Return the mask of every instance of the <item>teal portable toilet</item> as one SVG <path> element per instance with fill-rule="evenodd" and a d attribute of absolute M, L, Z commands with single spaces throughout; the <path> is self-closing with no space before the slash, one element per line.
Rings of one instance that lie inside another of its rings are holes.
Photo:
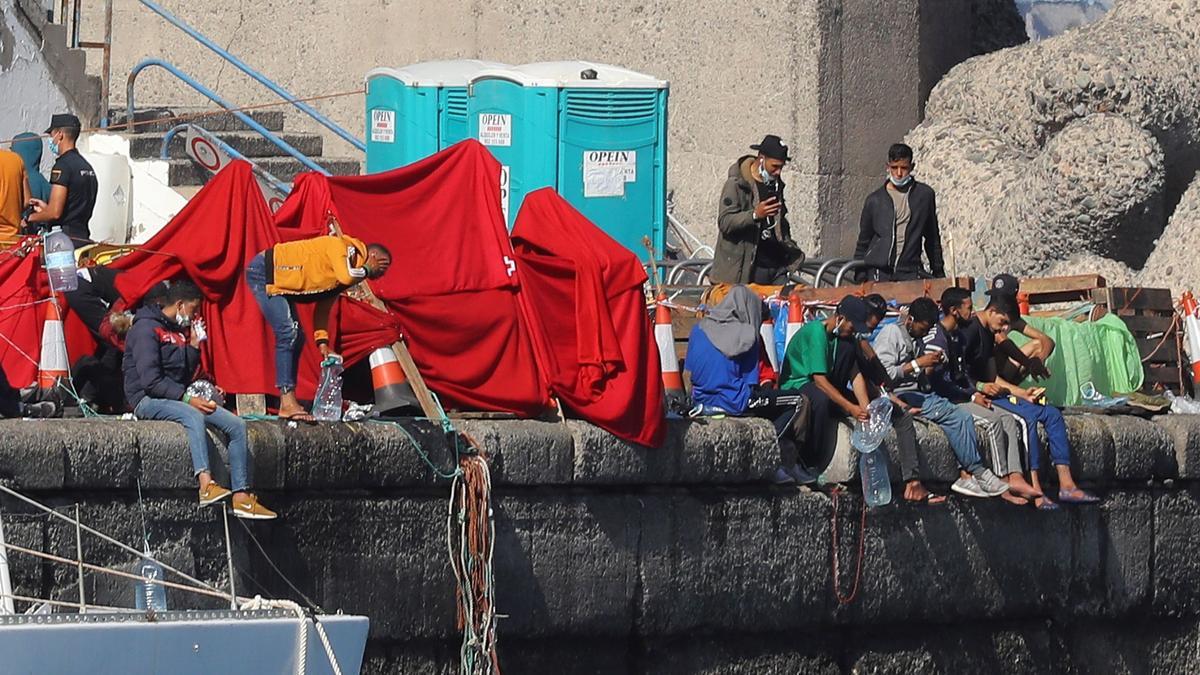
<path fill-rule="evenodd" d="M 489 148 L 502 164 L 501 193 L 510 228 L 527 193 L 549 185 L 597 225 L 644 260 L 650 258 L 642 239 L 648 235 L 660 257 L 663 249 L 665 217 L 667 82 L 622 68 L 580 61 L 535 63 L 480 72 L 468 84 L 468 112 L 471 135 Z"/>
<path fill-rule="evenodd" d="M 468 137 L 466 102 L 466 87 L 471 78 L 480 71 L 505 68 L 503 63 L 475 60 L 426 61 L 399 68 L 375 68 L 366 75 L 366 119 L 367 131 L 366 172 L 371 173 L 386 171 L 418 161 Z"/>
<path fill-rule="evenodd" d="M 666 204 L 666 135 L 668 82 L 619 67 L 580 61 L 532 63 L 514 68 L 539 86 L 554 86 L 559 92 L 557 131 L 557 190 L 563 197 L 599 227 L 646 262 L 650 256 L 642 240 L 648 236 L 659 259 L 664 251 Z"/>

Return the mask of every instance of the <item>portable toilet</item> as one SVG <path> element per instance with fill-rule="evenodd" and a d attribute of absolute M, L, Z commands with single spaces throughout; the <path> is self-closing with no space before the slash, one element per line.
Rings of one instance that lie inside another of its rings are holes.
<path fill-rule="evenodd" d="M 476 60 L 452 60 L 417 63 L 400 68 L 377 68 L 368 72 L 366 78 L 366 108 L 367 136 L 366 169 L 368 173 L 382 172 L 415 162 L 469 137 L 467 118 L 467 84 L 473 76 L 481 71 L 506 68 L 504 63 Z"/>
<path fill-rule="evenodd" d="M 642 240 L 648 235 L 661 256 L 664 240 L 666 168 L 666 109 L 668 83 L 630 70 L 582 61 L 536 63 L 480 72 L 468 85 L 468 110 L 471 135 L 487 146 L 502 164 L 501 189 L 510 228 L 526 193 L 549 185 L 608 234 L 646 261 L 649 257 Z"/>

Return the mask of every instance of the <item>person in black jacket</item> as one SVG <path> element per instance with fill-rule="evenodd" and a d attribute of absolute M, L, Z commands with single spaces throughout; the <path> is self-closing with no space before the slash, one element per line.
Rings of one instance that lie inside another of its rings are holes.
<path fill-rule="evenodd" d="M 870 194 L 865 201 L 860 221 L 860 231 L 853 259 L 865 261 L 865 278 L 874 281 L 900 281 L 931 277 L 940 278 L 945 276 L 934 189 L 913 179 L 913 150 L 905 144 L 894 144 L 888 149 L 887 181 L 880 188 Z M 930 266 L 927 272 L 922 262 L 922 250 Z"/>
<path fill-rule="evenodd" d="M 202 507 L 215 504 L 231 496 L 234 515 L 243 518 L 263 520 L 276 518 L 276 514 L 259 503 L 257 497 L 249 492 L 247 435 L 245 421 L 208 399 L 188 395 L 187 389 L 200 365 L 199 336 L 195 330 L 185 335 L 202 298 L 199 288 L 191 281 L 175 281 L 157 301 L 146 303 L 136 314 L 132 327 L 126 337 L 123 367 L 125 394 L 138 419 L 172 421 L 183 425 L 187 433 L 194 469 L 199 482 L 199 502 Z M 214 481 L 208 467 L 209 450 L 206 426 L 211 426 L 227 434 L 232 491 L 221 486 Z"/>

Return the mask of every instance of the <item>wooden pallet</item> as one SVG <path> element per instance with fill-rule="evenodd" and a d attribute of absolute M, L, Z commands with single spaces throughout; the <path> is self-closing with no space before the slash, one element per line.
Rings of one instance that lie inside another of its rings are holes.
<path fill-rule="evenodd" d="M 1183 354 L 1183 332 L 1176 318 L 1174 300 L 1169 289 L 1122 287 L 1097 288 L 1092 293 L 1093 302 L 1120 317 L 1134 335 L 1144 365 L 1145 377 L 1144 391 L 1153 392 L 1167 388 L 1177 391 L 1191 392 L 1192 386 L 1189 367 Z"/>

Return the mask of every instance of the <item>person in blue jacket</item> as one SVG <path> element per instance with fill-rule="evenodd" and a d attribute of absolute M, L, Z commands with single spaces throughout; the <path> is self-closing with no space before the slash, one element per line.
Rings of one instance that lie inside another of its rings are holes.
<path fill-rule="evenodd" d="M 50 184 L 46 178 L 41 172 L 41 163 L 43 151 L 43 144 L 41 136 L 32 132 L 23 132 L 15 136 L 11 147 L 22 159 L 25 166 L 30 188 L 30 196 L 48 203 L 50 197 Z"/>
<path fill-rule="evenodd" d="M 236 517 L 261 520 L 273 519 L 277 515 L 258 502 L 257 496 L 249 492 L 248 449 L 245 421 L 210 400 L 189 395 L 187 390 L 200 366 L 199 334 L 188 329 L 202 298 L 201 290 L 191 281 L 174 281 L 162 296 L 140 308 L 126 337 L 123 365 L 125 394 L 138 419 L 172 421 L 183 425 L 187 433 L 195 474 L 199 482 L 199 506 L 208 506 L 232 497 L 232 509 Z M 209 449 L 207 431 L 209 425 L 227 434 L 232 490 L 224 488 L 214 481 L 208 465 Z"/>

